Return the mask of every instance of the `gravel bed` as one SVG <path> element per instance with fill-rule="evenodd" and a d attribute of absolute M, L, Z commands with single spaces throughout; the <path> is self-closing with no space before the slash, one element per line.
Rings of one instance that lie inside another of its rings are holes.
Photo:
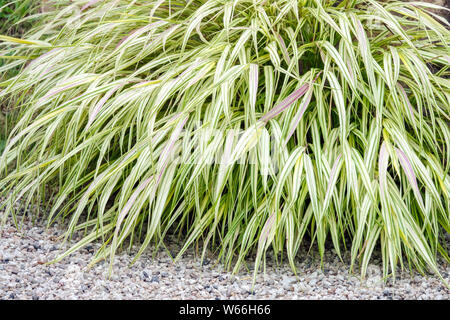
<path fill-rule="evenodd" d="M 174 264 L 167 251 L 162 249 L 155 253 L 153 248 L 149 248 L 133 266 L 128 266 L 138 248 L 117 254 L 114 264 L 114 272 L 111 278 L 107 277 L 109 262 L 100 262 L 88 270 L 86 267 L 99 244 L 90 245 L 55 264 L 45 265 L 60 252 L 60 243 L 56 238 L 63 233 L 63 227 L 56 224 L 46 230 L 44 222 L 39 219 L 34 225 L 26 218 L 20 233 L 14 226 L 10 217 L 0 233 L 0 299 L 182 299 L 426 299 L 449 300 L 450 292 L 434 275 L 425 276 L 407 271 L 398 273 L 394 282 L 389 278 L 387 283 L 383 283 L 380 254 L 376 252 L 369 266 L 366 280 L 361 280 L 358 275 L 349 274 L 348 254 L 344 256 L 342 263 L 330 249 L 326 254 L 324 261 L 324 268 L 320 269 L 320 260 L 316 252 L 302 253 L 296 262 L 298 269 L 298 277 L 295 276 L 287 262 L 277 265 L 268 257 L 266 273 L 258 275 L 254 291 L 251 291 L 252 272 L 244 271 L 234 276 L 224 270 L 220 264 L 216 264 L 211 254 L 202 264 L 194 250 L 189 250 L 178 263 Z M 440 260 L 440 271 L 449 283 L 450 265 Z M 176 242 L 169 237 L 166 245 L 169 251 L 176 252 L 179 248 Z M 250 261 L 247 266 L 252 270 L 253 265 Z"/>

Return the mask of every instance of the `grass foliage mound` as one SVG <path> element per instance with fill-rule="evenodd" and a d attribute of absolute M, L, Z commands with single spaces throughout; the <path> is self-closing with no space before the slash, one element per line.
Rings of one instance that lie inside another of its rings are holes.
<path fill-rule="evenodd" d="M 38 15 L 41 22 L 20 39 L 0 35 L 0 56 L 8 61 L 0 71 L 23 66 L 19 74 L 0 83 L 0 100 L 20 113 L 0 161 L 0 193 L 4 196 L 3 211 L 16 217 L 14 203 L 44 202 L 49 205 L 48 223 L 61 216 L 68 221 L 67 238 L 78 230 L 86 230 L 85 237 L 58 259 L 97 239 L 104 243 L 92 262 L 111 257 L 125 243 L 141 245 L 138 257 L 149 244 L 160 244 L 168 231 L 182 234 L 183 246 L 178 255 L 200 240 L 204 249 L 212 248 L 229 269 L 238 270 L 247 257 L 256 252 L 255 274 L 259 270 L 268 250 L 286 256 L 292 267 L 302 241 L 310 241 L 323 256 L 328 238 L 339 256 L 346 250 L 351 250 L 351 270 L 358 264 L 363 277 L 375 246 L 381 247 L 384 275 L 393 275 L 399 266 L 438 273 L 436 261 L 438 254 L 449 260 L 443 238 L 450 230 L 450 105 L 449 36 L 448 23 L 435 14 L 433 4 L 386 1 L 253 0 L 157 1 L 146 0 L 70 1 L 53 1 L 52 9 Z"/>

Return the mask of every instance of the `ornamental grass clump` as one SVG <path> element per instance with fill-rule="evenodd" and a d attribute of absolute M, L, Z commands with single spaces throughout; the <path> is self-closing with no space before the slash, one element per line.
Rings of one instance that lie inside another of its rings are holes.
<path fill-rule="evenodd" d="M 351 271 L 357 263 L 363 277 L 374 249 L 380 245 L 385 276 L 394 275 L 399 266 L 438 273 L 437 255 L 450 262 L 444 240 L 450 229 L 450 138 L 449 23 L 435 14 L 437 7 L 429 3 L 388 1 L 251 0 L 159 1 L 144 0 L 53 1 L 50 11 L 33 16 L 40 21 L 22 39 L 0 36 L 1 59 L 9 59 L 0 71 L 22 66 L 19 74 L 0 83 L 0 100 L 20 113 L 0 160 L 0 192 L 5 198 L 3 220 L 11 214 L 16 220 L 15 203 L 47 203 L 49 224 L 59 217 L 68 221 L 66 240 L 77 231 L 84 231 L 84 237 L 56 261 L 95 240 L 103 243 L 91 263 L 113 256 L 126 243 L 140 245 L 135 261 L 150 244 L 160 245 L 168 232 L 182 234 L 183 245 L 177 258 L 190 246 L 201 241 L 204 250 L 211 247 L 229 270 L 238 271 L 246 257 L 256 253 L 255 274 L 259 271 L 267 251 L 286 256 L 294 271 L 299 248 L 304 240 L 316 247 L 323 258 L 328 238 L 339 258 L 345 249 L 351 251 Z"/>

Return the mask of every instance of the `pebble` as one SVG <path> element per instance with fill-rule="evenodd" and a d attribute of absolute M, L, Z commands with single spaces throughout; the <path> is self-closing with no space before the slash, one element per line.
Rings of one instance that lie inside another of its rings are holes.
<path fill-rule="evenodd" d="M 325 253 L 323 269 L 320 269 L 320 263 L 317 252 L 307 255 L 307 246 L 301 251 L 296 262 L 298 278 L 294 275 L 289 264 L 277 264 L 274 258 L 268 258 L 266 265 L 266 272 L 259 274 L 253 287 L 252 282 L 253 269 L 240 271 L 234 276 L 212 257 L 201 261 L 194 249 L 188 249 L 175 266 L 166 250 L 160 249 L 156 252 L 150 247 L 143 253 L 138 262 L 130 267 L 130 263 L 139 248 L 117 253 L 113 265 L 113 275 L 108 277 L 109 261 L 103 261 L 88 269 L 86 268 L 102 243 L 93 243 L 67 257 L 60 262 L 49 265 L 43 264 L 52 260 L 61 252 L 55 238 L 64 232 L 63 224 L 51 226 L 47 232 L 42 232 L 45 228 L 45 220 L 34 225 L 25 218 L 23 233 L 16 231 L 10 218 L 4 227 L 9 231 L 0 233 L 0 300 L 25 299 L 31 300 L 76 299 L 288 299 L 384 299 L 407 300 L 425 299 L 450 300 L 450 292 L 435 275 L 423 276 L 415 272 L 400 272 L 394 283 L 390 279 L 387 284 L 382 281 L 381 252 L 374 252 L 374 258 L 368 266 L 366 280 L 361 280 L 358 274 L 349 274 L 348 255 L 342 263 L 330 250 Z M 440 258 L 439 267 L 442 275 L 449 283 L 450 265 Z M 168 247 L 171 253 L 176 253 L 179 248 L 176 238 L 168 236 Z M 249 266 L 255 263 L 249 259 Z M 450 246 L 450 237 L 446 238 Z"/>
<path fill-rule="evenodd" d="M 318 280 L 317 279 L 313 279 L 309 281 L 309 285 L 311 286 L 315 286 L 317 284 Z"/>

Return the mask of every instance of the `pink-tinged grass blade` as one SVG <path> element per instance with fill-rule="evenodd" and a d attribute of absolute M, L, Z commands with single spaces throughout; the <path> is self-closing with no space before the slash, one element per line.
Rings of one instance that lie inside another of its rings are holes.
<path fill-rule="evenodd" d="M 288 53 L 285 43 L 282 37 L 277 33 L 276 32 L 276 36 L 280 43 L 284 58 L 286 58 L 285 59 L 289 66 L 291 62 L 291 60 Z"/>
<path fill-rule="evenodd" d="M 303 102 L 294 118 L 293 124 L 292 124 L 289 132 L 285 141 L 285 145 L 289 140 L 291 136 L 292 136 L 296 129 L 299 123 L 302 118 L 305 111 L 311 100 L 312 94 L 312 90 L 310 89 L 307 96 L 306 97 L 305 101 Z"/>
<path fill-rule="evenodd" d="M 57 89 L 50 90 L 45 96 L 39 99 L 38 104 L 40 104 L 46 102 L 45 100 L 49 99 L 54 96 L 64 91 L 78 86 L 83 84 L 87 82 L 87 80 L 86 79 L 82 79 L 78 81 L 76 81 L 74 82 L 61 88 Z"/>
<path fill-rule="evenodd" d="M 349 72 L 350 76 L 353 81 L 355 81 L 355 79 L 353 73 L 353 69 L 351 65 L 350 61 L 347 60 L 346 65 L 347 63 L 347 68 Z"/>
<path fill-rule="evenodd" d="M 424 206 L 423 201 L 417 182 L 416 176 L 415 174 L 411 163 L 404 152 L 397 148 L 395 149 L 401 165 L 405 173 L 408 180 L 412 186 L 413 189 L 420 206 L 424 211 Z"/>
<path fill-rule="evenodd" d="M 102 0 L 92 0 L 90 1 L 81 8 L 81 11 L 83 11 L 92 6 L 101 1 Z"/>
<path fill-rule="evenodd" d="M 282 101 L 276 106 L 262 117 L 260 119 L 261 122 L 267 123 L 267 122 L 275 117 L 282 112 L 300 98 L 308 91 L 310 85 L 309 84 L 305 84 L 300 87 L 300 88 L 296 90 L 290 95 Z"/>
<path fill-rule="evenodd" d="M 166 22 L 162 21 L 157 21 L 144 26 L 140 28 L 136 29 L 132 31 L 126 36 L 121 39 L 117 44 L 115 48 L 116 49 L 122 45 L 128 38 L 135 34 L 142 32 L 144 32 L 149 28 L 155 27 L 166 24 Z"/>
<path fill-rule="evenodd" d="M 299 99 L 307 92 L 311 85 L 311 84 L 308 83 L 303 85 L 291 94 L 272 109 L 259 119 L 259 122 L 266 123 L 270 120 L 272 119 L 283 111 Z M 319 72 L 315 78 L 312 82 L 313 83 L 315 82 L 322 72 L 323 71 Z"/>
<path fill-rule="evenodd" d="M 117 90 L 121 88 L 124 84 L 120 84 L 108 91 L 97 104 L 94 108 L 93 112 L 92 113 L 89 117 L 88 123 L 86 127 L 86 129 L 90 129 L 89 128 L 95 119 L 100 110 L 107 101 Z"/>
<path fill-rule="evenodd" d="M 412 119 L 414 119 L 414 115 L 413 108 L 410 102 L 404 89 L 399 82 L 398 84 L 397 82 L 397 87 L 398 87 L 407 103 L 407 105 L 409 109 Z"/>
<path fill-rule="evenodd" d="M 55 48 L 45 53 L 33 60 L 26 66 L 24 70 L 26 70 L 33 66 L 34 65 L 43 58 L 51 54 L 52 53 L 62 50 L 62 48 Z"/>
<path fill-rule="evenodd" d="M 139 30 L 140 29 L 135 29 L 137 30 L 134 30 L 129 34 L 121 39 L 117 44 L 115 48 L 116 49 L 122 45 L 125 41 Z"/>
<path fill-rule="evenodd" d="M 46 75 L 51 71 L 54 69 L 54 65 L 51 66 L 42 72 L 42 74 L 40 74 L 40 77 L 44 77 Z"/>

